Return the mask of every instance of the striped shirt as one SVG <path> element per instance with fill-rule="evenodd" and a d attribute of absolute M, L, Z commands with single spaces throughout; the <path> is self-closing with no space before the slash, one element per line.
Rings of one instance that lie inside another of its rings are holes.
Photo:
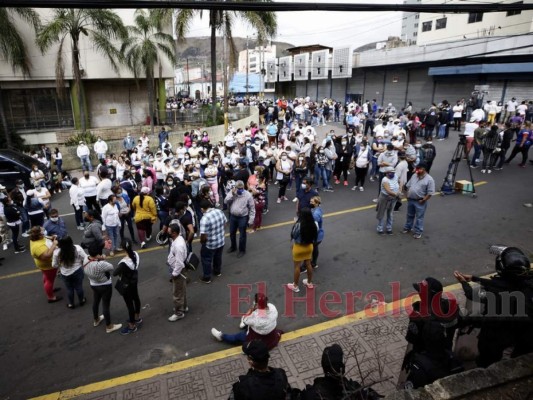
<path fill-rule="evenodd" d="M 385 183 L 388 183 L 389 187 L 389 190 L 397 194 L 400 192 L 398 177 L 395 176 L 395 177 L 391 179 L 387 177 L 384 177 L 381 184 L 381 193 L 385 195 L 389 195 L 385 189 L 384 186 Z"/>
<path fill-rule="evenodd" d="M 91 286 L 96 286 L 111 285 L 112 283 L 111 273 L 113 270 L 113 265 L 108 262 L 101 260 L 90 260 L 87 258 L 84 264 L 84 273 L 89 279 Z"/>
<path fill-rule="evenodd" d="M 225 214 L 220 210 L 211 208 L 203 215 L 200 224 L 200 234 L 203 235 L 203 234 L 207 235 L 207 239 L 206 246 L 209 249 L 217 249 L 224 246 L 225 242 L 224 230 L 224 226 L 227 221 Z"/>

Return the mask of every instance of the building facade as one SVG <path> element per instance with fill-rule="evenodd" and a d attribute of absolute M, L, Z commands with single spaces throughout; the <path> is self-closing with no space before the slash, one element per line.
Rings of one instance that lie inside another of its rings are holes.
<path fill-rule="evenodd" d="M 420 13 L 414 12 L 404 12 L 403 14 L 401 32 L 401 39 L 408 45 L 416 45 L 417 43 L 418 32 Z M 404 0 L 404 4 L 421 4 L 422 0 Z"/>

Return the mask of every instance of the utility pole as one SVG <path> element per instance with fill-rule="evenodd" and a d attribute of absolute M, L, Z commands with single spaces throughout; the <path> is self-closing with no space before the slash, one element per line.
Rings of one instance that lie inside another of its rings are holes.
<path fill-rule="evenodd" d="M 224 61 L 223 64 L 224 68 L 223 69 L 223 82 L 224 88 L 223 92 L 224 96 L 223 102 L 224 112 L 224 132 L 227 133 L 229 125 L 228 114 L 228 78 L 227 51 L 226 36 L 227 32 L 226 29 L 226 25 L 224 22 L 223 37 L 223 57 Z M 226 11 L 223 11 L 223 21 L 225 21 Z"/>
<path fill-rule="evenodd" d="M 186 60 L 187 76 L 187 83 L 188 97 L 190 97 L 190 83 L 189 66 L 189 59 L 188 56 Z"/>
<path fill-rule="evenodd" d="M 247 34 L 246 41 L 246 99 L 248 99 L 249 95 L 249 45 L 248 40 L 249 38 Z"/>

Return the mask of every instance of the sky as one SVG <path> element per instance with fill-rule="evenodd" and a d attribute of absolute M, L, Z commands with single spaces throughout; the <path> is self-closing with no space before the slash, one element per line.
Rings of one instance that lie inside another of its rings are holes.
<path fill-rule="evenodd" d="M 283 42 L 287 42 L 297 46 L 312 44 L 320 44 L 335 47 L 351 46 L 355 48 L 371 42 L 386 40 L 390 36 L 400 36 L 401 30 L 402 12 L 336 12 L 311 11 L 307 12 L 277 12 L 278 26 L 278 34 L 274 40 Z M 208 22 L 204 14 L 204 19 L 197 18 L 191 25 L 188 37 L 209 36 Z M 239 23 L 234 29 L 233 37 L 245 37 L 253 33 L 253 28 Z M 371 0 L 314 0 L 323 3 L 369 3 Z M 373 0 L 385 4 L 404 3 L 400 0 Z M 290 0 L 290 2 L 306 3 L 306 0 Z M 279 0 L 273 2 L 284 2 Z"/>

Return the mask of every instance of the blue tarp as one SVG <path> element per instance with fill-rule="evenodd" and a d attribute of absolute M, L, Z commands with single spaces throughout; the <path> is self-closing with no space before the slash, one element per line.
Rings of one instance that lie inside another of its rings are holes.
<path fill-rule="evenodd" d="M 246 93 L 246 73 L 239 72 L 234 74 L 229 85 L 229 91 L 234 94 L 241 94 Z M 251 74 L 251 72 L 248 76 L 248 93 L 258 93 L 262 91 L 261 86 L 261 78 L 260 74 Z"/>
<path fill-rule="evenodd" d="M 533 73 L 533 63 L 499 63 L 497 64 L 482 64 L 458 66 L 434 67 L 429 68 L 428 73 L 429 76 L 434 76 L 476 74 L 494 74 L 507 73 L 505 74 L 514 73 Z"/>

